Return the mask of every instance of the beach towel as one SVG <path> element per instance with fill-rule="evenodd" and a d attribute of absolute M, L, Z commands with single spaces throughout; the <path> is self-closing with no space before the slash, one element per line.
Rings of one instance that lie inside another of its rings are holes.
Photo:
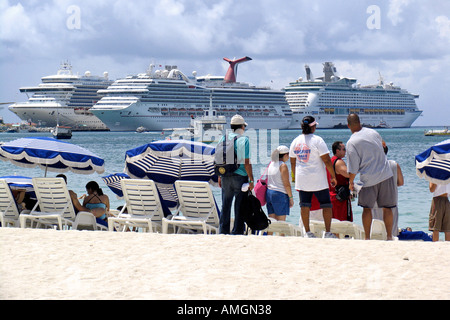
<path fill-rule="evenodd" d="M 407 231 L 406 229 L 402 229 L 400 233 L 398 235 L 398 239 L 401 240 L 415 240 L 432 241 L 432 237 L 426 233 L 422 231 Z"/>

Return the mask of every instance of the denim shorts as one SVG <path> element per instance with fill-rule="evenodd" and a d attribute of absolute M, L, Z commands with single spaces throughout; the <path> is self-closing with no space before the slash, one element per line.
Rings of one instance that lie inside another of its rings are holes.
<path fill-rule="evenodd" d="M 289 215 L 290 208 L 289 205 L 289 196 L 286 194 L 281 192 L 268 189 L 267 188 L 266 198 L 267 204 L 266 202 L 267 212 L 269 214 L 275 214 L 278 216 L 282 216 Z"/>
<path fill-rule="evenodd" d="M 303 207 L 307 207 L 311 208 L 312 196 L 315 195 L 320 204 L 320 208 L 332 208 L 332 205 L 330 196 L 329 189 L 323 189 L 325 190 L 315 191 L 304 191 L 300 190 L 299 192 L 300 198 L 300 206 Z"/>

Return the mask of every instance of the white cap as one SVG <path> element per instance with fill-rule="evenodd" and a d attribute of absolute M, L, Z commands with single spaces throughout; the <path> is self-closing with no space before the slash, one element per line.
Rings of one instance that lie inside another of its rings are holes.
<path fill-rule="evenodd" d="M 243 125 L 247 126 L 249 125 L 245 122 L 244 118 L 240 115 L 236 115 L 232 117 L 231 120 L 230 124 L 233 125 Z"/>
<path fill-rule="evenodd" d="M 282 145 L 278 147 L 277 148 L 278 152 L 279 150 L 279 154 L 286 154 L 290 152 L 290 149 L 286 146 Z"/>

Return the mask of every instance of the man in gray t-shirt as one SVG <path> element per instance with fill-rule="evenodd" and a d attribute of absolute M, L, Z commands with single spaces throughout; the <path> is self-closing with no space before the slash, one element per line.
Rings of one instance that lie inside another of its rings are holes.
<path fill-rule="evenodd" d="M 358 205 L 363 207 L 363 213 L 362 220 L 366 239 L 370 239 L 370 232 L 372 220 L 372 214 L 371 210 L 377 202 L 380 208 L 385 208 L 383 217 L 386 227 L 388 240 L 392 240 L 392 222 L 393 224 L 392 208 L 396 206 L 396 202 L 394 198 L 395 190 L 392 171 L 389 166 L 388 160 L 384 153 L 381 136 L 375 130 L 367 128 L 363 128 L 357 114 L 350 114 L 348 117 L 348 126 L 352 133 L 351 137 L 347 143 L 346 149 L 347 153 L 347 168 L 350 178 L 350 190 L 354 191 L 354 180 L 357 174 L 360 173 L 360 180 L 363 185 L 358 198 Z"/>

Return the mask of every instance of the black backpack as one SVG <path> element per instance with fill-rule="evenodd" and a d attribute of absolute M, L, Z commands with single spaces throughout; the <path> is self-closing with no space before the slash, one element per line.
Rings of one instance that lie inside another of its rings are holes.
<path fill-rule="evenodd" d="M 215 169 L 215 173 L 220 176 L 229 176 L 239 168 L 235 146 L 238 136 L 234 137 L 234 139 L 230 140 L 225 135 L 224 141 L 220 143 L 216 146 L 215 153 L 215 160 L 214 165 Z"/>
<path fill-rule="evenodd" d="M 270 221 L 262 209 L 260 202 L 252 193 L 250 190 L 243 195 L 240 206 L 240 213 L 248 227 L 253 231 L 257 231 L 266 229 L 270 225 Z"/>

